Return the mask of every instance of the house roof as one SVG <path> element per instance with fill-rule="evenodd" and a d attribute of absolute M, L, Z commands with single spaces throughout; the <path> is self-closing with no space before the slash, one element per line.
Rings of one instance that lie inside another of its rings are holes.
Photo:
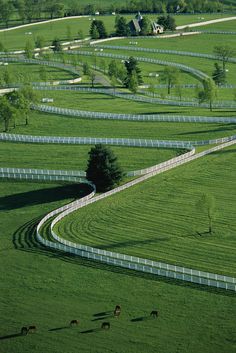
<path fill-rule="evenodd" d="M 131 20 L 129 24 L 130 26 L 131 32 L 134 32 L 139 33 L 141 30 L 140 24 L 139 24 L 138 20 L 134 19 L 132 20 Z"/>

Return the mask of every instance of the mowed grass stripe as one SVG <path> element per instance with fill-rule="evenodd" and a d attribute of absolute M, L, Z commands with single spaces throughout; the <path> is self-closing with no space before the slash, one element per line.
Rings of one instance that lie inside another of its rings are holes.
<path fill-rule="evenodd" d="M 234 173 L 236 162 L 234 157 L 235 147 L 231 147 L 223 151 L 161 175 L 157 176 L 142 184 L 112 197 L 84 208 L 68 216 L 55 227 L 61 236 L 74 241 L 118 252 L 131 254 L 200 269 L 213 272 L 235 275 L 236 266 L 234 260 L 236 255 L 235 220 L 235 186 Z M 197 205 L 203 193 L 208 193 L 214 196 L 216 203 L 217 216 L 213 224 L 215 231 L 214 235 L 205 234 L 208 230 L 207 213 Z"/>

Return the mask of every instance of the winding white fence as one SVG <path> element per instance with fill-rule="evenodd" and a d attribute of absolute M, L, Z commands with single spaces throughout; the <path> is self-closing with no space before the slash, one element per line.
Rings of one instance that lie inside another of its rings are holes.
<path fill-rule="evenodd" d="M 201 107 L 209 108 L 209 104 L 205 103 L 200 103 L 196 101 L 187 101 L 175 100 L 167 98 L 151 98 L 150 92 L 142 91 L 138 91 L 146 95 L 131 94 L 124 92 L 115 91 L 114 89 L 87 88 L 83 87 L 73 86 L 65 86 L 67 85 L 62 86 L 47 86 L 46 90 L 68 90 L 85 92 L 89 92 L 105 94 L 118 97 L 124 99 L 136 101 L 141 102 L 145 102 L 153 104 L 157 104 L 177 106 Z M 212 105 L 213 108 L 236 108 L 236 103 L 233 101 L 221 101 L 219 102 L 213 102 Z M 39 90 L 45 90 L 45 87 L 38 85 L 40 86 L 35 86 L 32 88 Z"/>
<path fill-rule="evenodd" d="M 41 59 L 29 59 L 22 57 L 1 57 L 0 61 L 1 60 L 3 62 L 17 62 L 29 64 L 33 64 L 42 65 L 46 66 L 59 68 L 63 70 L 68 71 L 79 76 L 81 76 L 80 75 L 79 71 L 74 68 L 73 66 L 69 65 L 65 65 L 56 61 L 49 61 Z"/>
<path fill-rule="evenodd" d="M 153 176 L 208 154 L 232 145 L 236 143 L 236 140 L 231 141 L 194 155 L 188 156 L 176 162 L 176 161 L 165 167 L 160 166 L 156 170 L 115 189 L 93 198 L 95 192 L 93 192 L 85 198 L 82 199 L 60 208 L 46 215 L 37 226 L 37 239 L 45 246 L 77 255 L 109 264 L 149 273 L 155 274 L 167 277 L 179 279 L 190 282 L 236 291 L 236 278 L 182 267 L 127 255 L 108 251 L 95 248 L 84 245 L 74 243 L 61 238 L 54 232 L 53 228 L 58 222 L 69 214 L 79 209 L 92 203 L 103 199 L 119 192 L 148 179 Z M 52 236 L 56 242 L 45 240 L 40 234 L 40 230 L 44 225 L 47 220 L 56 216 L 58 216 L 51 222 L 51 232 Z"/>
<path fill-rule="evenodd" d="M 183 64 L 172 62 L 161 60 L 151 58 L 143 57 L 134 57 L 137 61 L 142 62 L 146 62 L 159 65 L 170 66 L 175 67 L 183 71 L 188 72 L 192 74 L 201 80 L 209 77 L 209 76 L 201 71 L 188 66 Z M 108 57 L 116 59 L 127 60 L 129 59 L 129 56 L 125 55 L 108 53 L 101 52 L 97 52 L 95 56 L 104 57 Z M 83 51 L 79 50 L 75 51 L 71 50 L 68 50 L 67 53 L 70 54 L 74 54 L 88 56 L 94 56 L 94 53 L 89 51 Z"/>
<path fill-rule="evenodd" d="M 199 122 L 208 123 L 236 123 L 236 118 L 228 117 L 216 117 L 194 116 L 188 116 L 152 114 L 142 115 L 143 114 L 135 115 L 131 114 L 98 112 L 91 111 L 87 111 L 67 108 L 63 108 L 52 106 L 44 105 L 32 105 L 32 109 L 47 113 L 57 114 L 76 117 L 88 118 L 99 119 L 120 120 L 143 121 L 183 122 L 190 123 L 201 123 Z M 79 89 L 79 91 L 86 92 L 100 93 L 104 93 L 104 90 L 96 89 Z M 52 87 L 57 90 L 61 90 L 61 87 Z M 71 90 L 76 90 L 76 87 L 71 87 Z"/>
<path fill-rule="evenodd" d="M 148 48 L 129 46 L 109 45 L 97 44 L 93 44 L 92 47 L 98 47 L 103 49 L 122 50 L 126 51 L 126 50 L 130 51 L 134 51 L 152 53 L 167 54 L 185 56 L 197 57 L 209 59 L 218 60 L 222 60 L 215 55 L 209 54 L 198 53 L 194 52 L 182 51 L 171 50 L 161 49 Z M 236 63 L 236 58 L 229 58 L 228 61 L 234 63 Z"/>

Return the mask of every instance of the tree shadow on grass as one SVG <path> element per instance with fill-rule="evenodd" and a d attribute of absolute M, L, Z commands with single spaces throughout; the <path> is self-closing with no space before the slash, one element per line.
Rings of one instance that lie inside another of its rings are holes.
<path fill-rule="evenodd" d="M 66 199 L 71 199 L 69 198 L 75 199 L 83 197 L 91 191 L 91 187 L 87 184 L 67 184 L 61 186 L 30 191 L 22 193 L 5 196 L 0 198 L 0 210 L 11 210 L 21 208 L 27 206 L 31 206 L 53 202 L 58 201 L 62 201 Z"/>

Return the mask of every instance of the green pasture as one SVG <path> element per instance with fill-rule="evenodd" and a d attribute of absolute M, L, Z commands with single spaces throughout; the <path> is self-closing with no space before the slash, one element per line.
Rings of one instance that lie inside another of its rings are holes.
<path fill-rule="evenodd" d="M 29 118 L 30 124 L 26 127 L 23 120 L 18 122 L 15 129 L 11 128 L 9 133 L 14 133 L 35 135 L 58 136 L 104 137 L 125 138 L 138 138 L 176 140 L 205 140 L 234 135 L 236 132 L 235 124 L 199 123 L 185 123 L 163 122 L 149 122 L 127 121 L 96 119 L 88 119 L 68 117 L 61 115 L 32 112 Z M 159 109 L 150 109 L 144 110 L 138 109 L 132 113 L 172 114 L 188 115 L 187 109 L 177 110 L 174 108 L 168 110 L 168 106 L 159 106 Z M 113 107 L 112 112 L 118 112 L 118 105 L 115 109 L 115 99 L 111 97 L 110 104 L 112 101 Z M 86 105 L 87 98 L 84 104 L 76 108 L 85 109 L 90 108 Z M 235 116 L 234 112 L 228 111 L 224 116 Z M 215 116 L 221 116 L 221 111 L 214 111 Z M 197 115 L 198 110 L 193 110 L 191 113 Z M 126 101 L 127 106 L 132 102 Z M 136 103 L 141 107 L 143 103 Z M 130 112 L 123 110 L 124 114 Z M 96 105 L 93 110 L 98 110 Z M 107 102 L 109 98 L 104 98 Z M 205 110 L 206 115 L 207 117 L 207 110 Z"/>
<path fill-rule="evenodd" d="M 236 49 L 236 44 L 234 35 L 228 35 L 208 34 L 191 34 L 193 35 L 168 38 L 158 38 L 160 37 L 144 39 L 136 37 L 135 36 L 135 40 L 138 44 L 134 46 L 147 48 L 172 50 L 185 51 L 189 51 L 199 53 L 203 53 L 212 54 L 215 46 L 219 45 L 219 41 L 223 42 L 231 47 Z M 126 38 L 128 39 L 120 39 L 109 41 L 103 44 L 110 45 L 127 45 L 132 46 L 128 43 L 133 39 Z M 138 52 L 136 56 L 141 56 L 141 53 L 142 52 Z M 142 53 L 145 56 L 147 53 Z M 185 58 L 182 55 L 181 58 Z"/>
<path fill-rule="evenodd" d="M 56 37 L 63 41 L 67 41 L 73 39 L 78 39 L 78 31 L 82 29 L 84 36 L 88 37 L 91 23 L 91 20 L 96 17 L 91 16 L 75 19 L 66 18 L 58 21 L 40 24 L 35 23 L 28 27 L 15 29 L 10 31 L 6 31 L 0 32 L 0 40 L 4 45 L 8 49 L 17 49 L 25 47 L 25 43 L 29 40 L 34 41 L 38 35 L 43 36 L 47 44 L 51 44 L 52 40 Z M 183 25 L 191 23 L 199 22 L 198 17 L 202 17 L 197 15 L 176 15 L 176 21 L 177 25 Z M 114 31 L 115 16 L 97 16 L 100 20 L 104 21 L 105 26 L 109 34 L 113 33 Z M 222 17 L 222 14 L 209 14 L 203 17 L 208 20 Z M 158 15 L 153 14 L 153 15 L 148 16 L 153 20 L 157 19 Z M 132 19 L 135 15 L 124 15 L 128 20 Z M 68 27 L 70 28 L 71 38 L 68 37 Z M 223 15 L 223 17 L 227 17 L 231 15 Z M 25 33 L 29 32 L 33 33 L 30 35 Z"/>
<path fill-rule="evenodd" d="M 81 184 L 30 182 L 10 180 L 0 180 L 0 225 L 1 231 L 0 254 L 0 294 L 1 300 L 0 331 L 0 353 L 78 353 L 235 353 L 236 299 L 235 293 L 127 270 L 72 256 L 42 247 L 35 239 L 36 225 L 45 214 L 88 193 L 88 187 Z M 235 211 L 236 207 L 235 154 L 236 150 L 233 146 L 159 175 L 118 194 L 88 206 L 68 216 L 55 227 L 59 235 L 73 241 L 121 253 L 125 253 L 236 277 L 236 264 Z M 67 136 L 151 139 L 187 141 L 215 139 L 236 134 L 236 124 L 145 122 L 77 118 L 31 111 L 27 127 L 23 117 L 17 116 L 16 127 L 10 126 L 10 133 L 47 136 Z M 37 92 L 40 98 L 54 98 L 53 106 L 92 111 L 133 114 L 197 115 L 205 116 L 235 117 L 235 109 L 214 109 L 179 107 L 136 102 L 101 94 L 46 90 Z M 76 170 L 85 170 L 90 146 L 0 142 L 0 167 Z M 68 40 L 68 25 L 73 39 L 81 28 L 87 37 L 91 21 L 88 17 L 75 20 L 69 19 L 0 33 L 0 39 L 7 48 L 24 48 L 26 41 L 42 35 L 49 45 L 56 35 L 63 41 Z M 219 41 L 235 48 L 234 36 L 197 35 L 186 37 L 167 39 L 136 39 L 139 47 L 145 47 L 211 53 Z M 111 146 L 124 170 L 129 171 L 148 167 L 176 156 L 182 150 L 125 147 Z M 10 75 L 18 80 L 40 81 L 40 65 L 9 64 Z M 214 61 L 181 56 L 159 55 L 153 57 L 184 63 L 211 74 Z M 200 202 L 203 193 L 214 197 L 216 210 L 213 224 L 213 234 L 209 235 L 207 214 Z M 140 63 L 145 83 L 160 84 L 159 79 L 154 80 L 147 75 L 151 72 L 161 73 L 163 66 Z M 182 15 L 176 16 L 177 24 L 186 24 L 222 16 L 220 15 Z M 73 77 L 70 73 L 54 68 L 45 67 L 48 80 L 61 80 Z M 19 336 L 21 326 L 37 325 L 37 333 L 25 336 Z M 99 16 L 104 22 L 109 32 L 113 30 L 115 16 Z M 228 82 L 236 83 L 235 68 L 233 64 L 226 64 L 229 71 Z M 233 90 L 221 89 L 218 99 L 233 99 Z M 185 73 L 181 73 L 181 83 L 199 83 L 197 79 Z M 117 304 L 122 306 L 120 319 L 113 319 L 112 312 Z M 100 330 L 102 321 L 109 321 L 112 327 L 108 332 Z M 94 64 L 94 57 L 77 56 L 77 60 Z M 111 45 L 129 45 L 130 39 L 111 41 Z M 151 58 L 151 54 L 122 51 L 125 55 L 145 56 Z M 91 86 L 88 77 L 82 76 L 81 87 Z M 184 98 L 193 97 L 194 88 L 182 92 Z M 158 310 L 160 314 L 157 320 L 150 319 L 151 310 Z M 103 66 L 102 61 L 108 65 L 111 59 L 97 58 L 97 65 Z M 79 326 L 69 329 L 69 324 L 72 319 L 79 320 Z M 47 238 L 48 224 L 42 231 Z M 0 78 L 6 68 L 0 66 Z M 165 95 L 165 89 L 155 92 Z M 101 76 L 97 87 L 102 85 Z M 4 132 L 1 121 L 0 132 Z M 170 95 L 176 95 L 174 88 Z M 26 35 L 30 30 L 33 35 Z M 64 55 L 65 59 L 73 57 Z"/>
<path fill-rule="evenodd" d="M 37 91 L 39 98 L 47 97 L 49 98 L 53 98 L 53 103 L 47 103 L 47 105 L 73 109 L 112 113 L 137 114 L 151 114 L 190 115 L 213 116 L 235 116 L 234 112 L 226 109 L 215 109 L 211 113 L 209 109 L 197 107 L 191 107 L 191 111 L 188 107 L 181 107 L 175 106 L 171 107 L 167 105 L 139 102 L 102 94 L 91 93 L 87 93 L 65 90 L 59 91 L 41 91 Z M 217 101 L 222 94 L 229 99 L 233 99 L 235 90 L 229 89 L 219 89 L 216 99 Z M 160 89 L 156 88 L 156 93 L 163 94 L 167 97 L 167 88 Z M 185 92 L 192 92 L 192 98 L 195 98 L 196 94 L 195 89 L 185 89 L 184 92 L 183 97 L 185 97 Z M 175 88 L 171 88 L 171 94 L 176 95 L 177 93 Z M 226 92 L 230 92 L 231 94 L 226 95 Z M 154 83 L 160 83 L 153 80 Z M 83 87 L 82 83 L 81 87 Z"/>
<path fill-rule="evenodd" d="M 224 31 L 234 31 L 235 33 L 236 25 L 236 20 L 229 21 L 217 23 L 214 23 L 199 27 L 193 28 L 196 29 L 209 31 L 213 30 Z"/>
<path fill-rule="evenodd" d="M 44 214 L 79 195 L 79 191 L 72 186 L 41 183 L 31 183 L 11 181 L 0 181 L 1 199 L 1 215 L 0 219 L 1 229 L 1 248 L 0 267 L 5 270 L 1 272 L 1 310 L 0 323 L 1 353 L 42 353 L 67 352 L 76 353 L 80 351 L 85 353 L 112 352 L 117 353 L 121 352 L 134 353 L 164 352 L 171 353 L 180 351 L 184 353 L 215 353 L 218 349 L 223 353 L 233 353 L 235 349 L 234 331 L 235 327 L 235 318 L 233 314 L 236 308 L 235 294 L 229 292 L 192 285 L 112 267 L 51 251 L 39 246 L 35 241 L 34 226 Z M 37 328 L 37 333 L 22 337 L 17 335 L 22 326 L 34 324 Z M 110 313 L 118 303 L 123 310 L 119 319 L 109 318 Z M 102 321 L 110 321 L 111 327 L 109 332 L 99 330 Z M 152 310 L 159 310 L 160 314 L 158 319 L 150 321 L 149 316 Z M 79 319 L 79 326 L 68 330 L 69 322 L 73 319 Z"/>
<path fill-rule="evenodd" d="M 106 53 L 117 54 L 124 54 L 128 56 L 133 56 L 137 58 L 149 58 L 171 62 L 182 64 L 187 66 L 201 71 L 211 77 L 214 70 L 214 63 L 218 61 L 221 66 L 222 62 L 221 61 L 197 57 L 186 56 L 169 54 L 155 53 L 140 52 L 129 50 L 125 50 L 105 49 Z M 165 65 L 151 64 L 140 61 L 139 65 L 142 71 L 144 78 L 144 82 L 146 82 L 145 76 L 147 76 L 151 72 L 156 72 L 160 74 L 166 66 Z M 227 78 L 227 83 L 231 84 L 235 83 L 236 77 L 235 63 L 227 63 L 226 66 L 228 72 L 226 76 Z M 186 83 L 199 83 L 199 80 L 192 74 L 186 74 L 181 72 L 179 82 L 183 84 Z M 82 58 L 82 60 L 87 60 L 87 58 L 90 58 L 88 62 L 94 65 L 96 59 L 97 66 L 105 58 L 101 57 L 95 53 L 90 49 L 91 57 L 85 55 L 83 59 L 83 54 L 78 55 Z M 109 64 L 112 59 L 108 58 L 110 59 L 105 61 Z M 119 59 L 115 59 L 118 63 L 122 61 Z"/>
<path fill-rule="evenodd" d="M 234 260 L 236 253 L 236 244 L 235 231 L 236 225 L 234 212 L 236 205 L 235 183 L 234 172 L 236 166 L 234 157 L 235 146 L 227 149 L 155 177 L 146 182 L 104 200 L 97 202 L 71 214 L 56 226 L 57 233 L 61 236 L 72 241 L 108 250 L 180 265 L 187 267 L 234 276 L 236 268 Z M 207 233 L 208 229 L 207 211 L 198 204 L 203 194 L 210 194 L 215 198 L 216 208 L 216 218 L 213 224 L 214 234 Z"/>
<path fill-rule="evenodd" d="M 65 71 L 59 68 L 44 66 L 32 64 L 14 63 L 8 63 L 8 66 L 0 66 L 0 78 L 4 78 L 6 69 L 7 70 L 9 78 L 10 83 L 38 82 L 56 80 L 67 80 L 76 78 L 77 76 L 67 71 Z M 43 76 L 42 76 L 42 66 L 43 68 Z"/>
<path fill-rule="evenodd" d="M 79 145 L 60 145 L 38 144 L 10 143 L 2 142 L 0 145 L 0 167 L 25 168 L 47 169 L 66 170 L 85 170 L 87 165 L 88 156 L 91 146 L 87 145 L 77 146 Z M 124 171 L 137 170 L 151 166 L 172 158 L 181 153 L 181 150 L 173 149 L 140 148 L 128 147 L 122 147 L 112 146 L 112 149 L 118 158 L 120 165 Z"/>

